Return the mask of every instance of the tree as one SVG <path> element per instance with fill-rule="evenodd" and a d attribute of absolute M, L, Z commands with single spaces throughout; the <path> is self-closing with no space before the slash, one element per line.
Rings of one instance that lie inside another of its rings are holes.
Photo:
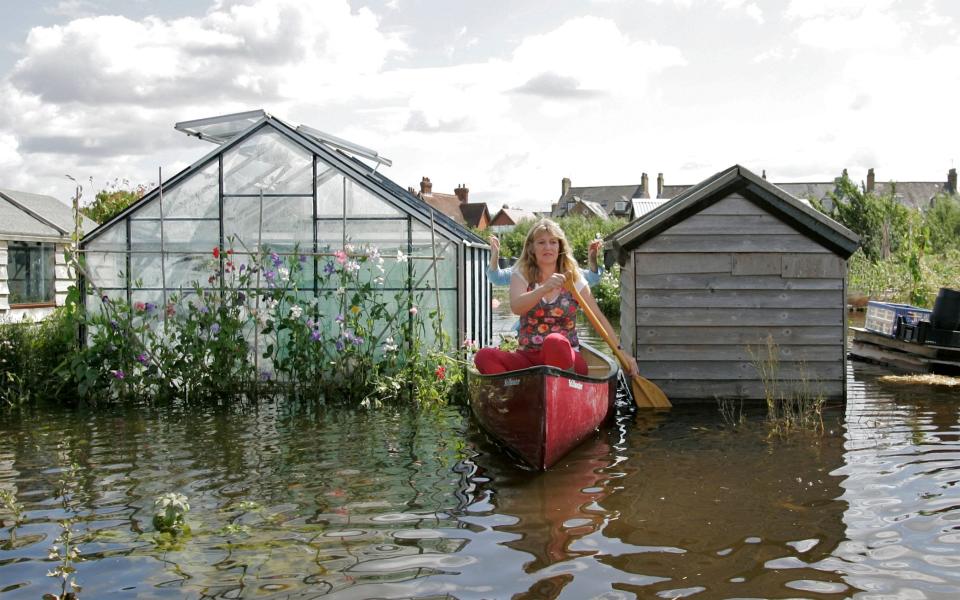
<path fill-rule="evenodd" d="M 147 187 L 141 184 L 132 189 L 125 189 L 129 184 L 128 180 L 115 181 L 106 188 L 97 193 L 94 201 L 80 210 L 83 214 L 97 223 L 105 223 L 143 196 Z"/>
<path fill-rule="evenodd" d="M 941 254 L 953 249 L 960 250 L 960 200 L 955 196 L 943 194 L 936 197 L 924 215 L 924 221 L 929 231 L 930 248 L 933 253 Z"/>
<path fill-rule="evenodd" d="M 883 196 L 879 196 L 854 184 L 845 170 L 837 183 L 836 191 L 830 194 L 833 204 L 830 216 L 856 233 L 860 238 L 860 243 L 864 253 L 871 261 L 885 259 L 898 252 L 903 241 L 910 233 L 911 222 L 909 209 L 895 200 L 895 185 L 891 185 L 891 192 Z"/>

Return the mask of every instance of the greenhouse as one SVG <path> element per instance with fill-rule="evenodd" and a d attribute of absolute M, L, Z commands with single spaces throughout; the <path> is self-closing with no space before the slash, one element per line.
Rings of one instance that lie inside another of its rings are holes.
<path fill-rule="evenodd" d="M 121 300 L 130 306 L 165 307 L 168 313 L 204 291 L 215 291 L 257 256 L 272 255 L 278 266 L 277 272 L 260 270 L 242 281 L 251 293 L 277 285 L 276 274 L 292 277 L 304 304 L 329 317 L 350 308 L 350 293 L 329 277 L 333 266 L 355 266 L 358 286 L 370 286 L 396 304 L 384 319 L 394 319 L 412 309 L 430 317 L 454 344 L 465 338 L 488 342 L 491 330 L 490 291 L 485 272 L 489 249 L 484 240 L 431 207 L 377 171 L 391 162 L 375 152 L 303 125 L 294 127 L 261 110 L 248 112 L 178 123 L 176 129 L 216 145 L 215 149 L 189 167 L 165 181 L 127 209 L 85 236 L 81 242 L 86 308 L 95 310 L 105 302 Z M 295 274 L 279 266 L 294 257 Z"/>

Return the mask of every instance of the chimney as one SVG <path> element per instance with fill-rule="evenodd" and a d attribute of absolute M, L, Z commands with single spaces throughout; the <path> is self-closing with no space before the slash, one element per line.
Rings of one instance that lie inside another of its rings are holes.
<path fill-rule="evenodd" d="M 762 174 L 762 179 L 765 180 L 767 179 L 767 175 L 765 169 L 763 169 Z"/>
<path fill-rule="evenodd" d="M 459 184 L 461 185 L 454 189 L 454 193 L 461 203 L 467 203 L 469 190 L 464 184 Z"/>
<path fill-rule="evenodd" d="M 562 193 L 561 197 L 566 196 L 569 192 L 571 186 L 571 182 L 570 178 L 564 177 L 562 180 Z"/>
<path fill-rule="evenodd" d="M 648 176 L 646 172 L 643 172 L 641 176 L 641 195 L 645 193 L 649 196 L 649 189 Z"/>
<path fill-rule="evenodd" d="M 956 194 L 958 190 L 957 189 L 957 172 L 956 168 L 952 168 L 948 171 L 947 186 L 947 192 L 950 194 Z"/>
<path fill-rule="evenodd" d="M 657 184 L 657 196 L 659 199 L 662 195 L 664 186 L 664 177 L 662 172 L 658 173 Z"/>
<path fill-rule="evenodd" d="M 866 193 L 870 193 L 874 192 L 875 188 L 875 177 L 874 168 L 869 168 L 867 174 L 866 189 Z"/>
<path fill-rule="evenodd" d="M 422 194 L 427 194 L 432 193 L 432 184 L 429 178 L 424 176 L 420 183 L 420 190 Z"/>

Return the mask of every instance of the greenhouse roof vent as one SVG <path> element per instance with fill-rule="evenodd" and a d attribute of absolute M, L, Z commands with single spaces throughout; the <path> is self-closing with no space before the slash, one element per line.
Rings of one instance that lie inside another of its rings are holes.
<path fill-rule="evenodd" d="M 297 127 L 297 131 L 306 135 L 321 143 L 334 148 L 342 150 L 353 155 L 375 161 L 377 164 L 374 168 L 375 172 L 381 163 L 387 166 L 392 166 L 392 161 L 380 155 L 376 151 L 321 131 L 306 125 L 301 124 Z"/>
<path fill-rule="evenodd" d="M 206 118 L 179 122 L 174 125 L 175 129 L 197 138 L 219 144 L 226 143 L 262 119 L 269 116 L 263 109 L 229 114 Z"/>

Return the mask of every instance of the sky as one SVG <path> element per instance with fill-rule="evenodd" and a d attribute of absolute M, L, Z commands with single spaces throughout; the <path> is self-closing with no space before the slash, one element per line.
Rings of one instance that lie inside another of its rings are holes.
<path fill-rule="evenodd" d="M 434 192 L 449 192 L 464 183 L 473 201 L 545 211 L 558 198 L 564 176 L 575 186 L 638 184 L 642 173 L 663 173 L 666 184 L 694 184 L 736 163 L 777 182 L 830 181 L 845 168 L 859 182 L 874 167 L 877 181 L 943 181 L 960 156 L 958 102 L 960 95 L 960 4 L 952 0 L 109 0 L 0 0 L 0 188 L 48 194 L 67 202 L 77 180 L 84 184 L 85 201 L 107 186 L 155 185 L 208 153 L 213 146 L 172 129 L 176 122 L 261 108 L 292 125 L 305 124 L 372 149 L 394 162 L 380 170 L 400 185 L 417 187 L 422 176 L 431 177 Z"/>

